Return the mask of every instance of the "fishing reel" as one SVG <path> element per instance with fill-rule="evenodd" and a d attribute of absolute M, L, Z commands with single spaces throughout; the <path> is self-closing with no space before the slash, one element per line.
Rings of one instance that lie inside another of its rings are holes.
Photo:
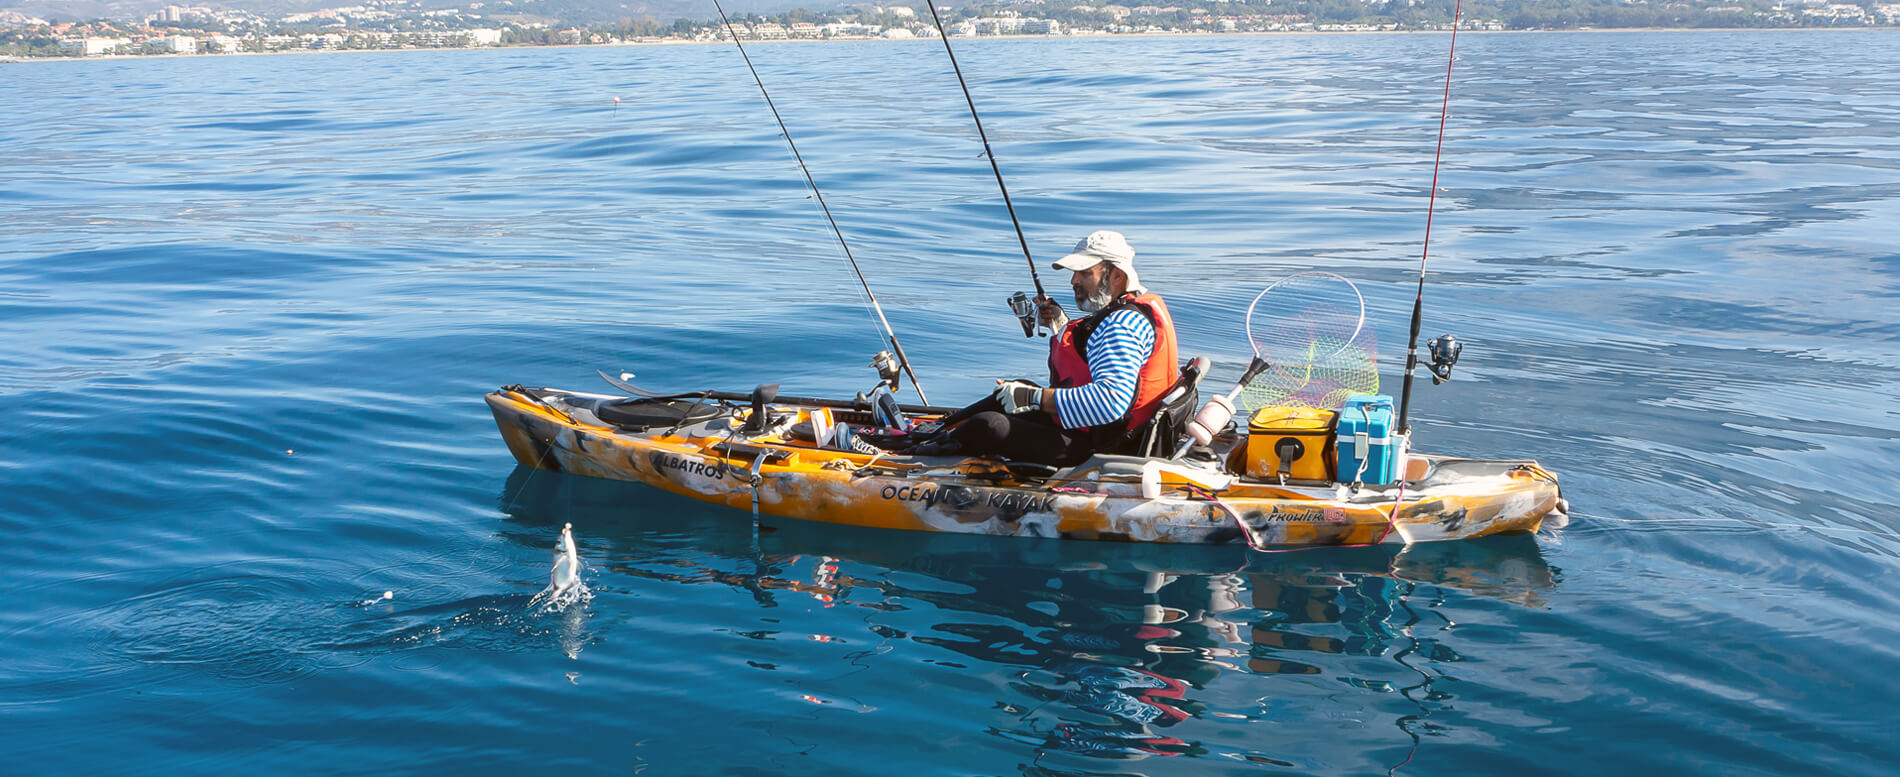
<path fill-rule="evenodd" d="M 889 350 L 883 350 L 874 355 L 869 366 L 878 372 L 880 385 L 887 386 L 893 393 L 900 388 L 900 364 Z"/>
<path fill-rule="evenodd" d="M 1008 304 L 1014 314 L 1018 318 L 1026 337 L 1033 338 L 1037 336 L 1040 325 L 1038 309 L 1032 298 L 1025 292 L 1017 292 L 1007 299 Z"/>
<path fill-rule="evenodd" d="M 1427 342 L 1430 361 L 1428 367 L 1432 375 L 1433 384 L 1438 385 L 1451 379 L 1451 371 L 1458 361 L 1463 345 L 1450 334 L 1444 334 Z"/>
<path fill-rule="evenodd" d="M 900 409 L 894 393 L 898 389 L 901 372 L 900 364 L 889 349 L 876 353 L 869 365 L 878 372 L 879 380 L 868 393 L 860 392 L 856 394 L 854 404 L 871 412 L 874 426 L 901 430 L 909 428 L 908 419 Z"/>

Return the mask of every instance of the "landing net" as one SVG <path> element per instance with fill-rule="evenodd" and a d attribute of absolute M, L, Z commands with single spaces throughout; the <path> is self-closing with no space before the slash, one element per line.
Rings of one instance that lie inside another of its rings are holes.
<path fill-rule="evenodd" d="M 1355 285 L 1337 274 L 1322 272 L 1297 273 L 1275 283 L 1257 295 L 1247 312 L 1247 332 L 1255 354 L 1273 365 L 1243 389 L 1236 403 L 1249 414 L 1264 406 L 1297 406 L 1337 410 L 1349 394 L 1378 393 L 1379 381 L 1376 362 L 1376 339 L 1366 322 L 1364 301 Z"/>

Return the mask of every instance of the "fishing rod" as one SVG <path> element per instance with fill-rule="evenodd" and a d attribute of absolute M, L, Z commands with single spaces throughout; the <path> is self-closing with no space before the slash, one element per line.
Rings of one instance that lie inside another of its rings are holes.
<path fill-rule="evenodd" d="M 1006 188 L 999 166 L 985 132 L 972 97 L 950 44 L 947 34 L 933 0 L 925 0 L 965 97 L 988 159 L 994 174 L 1023 252 L 1038 297 L 1047 298 L 1020 223 Z M 1011 306 L 1023 320 L 1025 335 L 1033 337 L 1033 326 L 1026 305 L 1022 305 L 1020 300 L 1012 298 Z"/>
<path fill-rule="evenodd" d="M 864 276 L 805 162 L 774 103 L 718 0 L 712 0 L 727 31 L 745 62 L 781 130 L 781 136 L 786 140 L 814 195 L 867 296 L 902 369 L 909 376 L 920 399 L 927 406 L 929 402 L 907 356 L 875 295 Z"/>
<path fill-rule="evenodd" d="M 1419 270 L 1417 294 L 1411 316 L 1407 360 L 1396 427 L 1399 435 L 1409 433 L 1409 415 L 1415 368 L 1419 362 L 1417 345 L 1421 330 L 1423 293 L 1433 217 L 1448 108 L 1457 31 L 1463 0 L 1458 0 L 1454 13 L 1444 90 L 1431 187 L 1429 195 L 1427 220 Z M 1447 334 L 1434 339 L 1429 345 L 1432 362 L 1429 366 L 1435 385 L 1449 378 L 1451 368 L 1456 362 L 1463 345 Z"/>

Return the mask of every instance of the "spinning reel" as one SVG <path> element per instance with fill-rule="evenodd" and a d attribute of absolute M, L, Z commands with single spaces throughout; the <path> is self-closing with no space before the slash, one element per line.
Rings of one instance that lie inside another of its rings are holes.
<path fill-rule="evenodd" d="M 899 364 L 890 350 L 883 350 L 874 355 L 869 365 L 879 374 L 879 385 L 886 387 L 893 392 L 899 390 L 901 373 Z"/>
<path fill-rule="evenodd" d="M 900 409 L 895 394 L 900 384 L 900 365 L 890 350 L 884 350 L 875 354 L 869 366 L 878 372 L 879 380 L 868 393 L 861 392 L 856 395 L 856 404 L 868 407 L 877 426 L 902 430 L 908 428 L 909 421 Z"/>
<path fill-rule="evenodd" d="M 1463 345 L 1450 334 L 1444 334 L 1427 342 L 1430 361 L 1428 367 L 1432 375 L 1432 384 L 1437 385 L 1451 380 L 1451 371 L 1458 361 Z"/>
<path fill-rule="evenodd" d="M 1007 303 L 1023 328 L 1025 336 L 1032 338 L 1045 333 L 1038 331 L 1043 329 L 1040 323 L 1038 310 L 1032 298 L 1025 292 L 1018 292 L 1007 298 Z"/>

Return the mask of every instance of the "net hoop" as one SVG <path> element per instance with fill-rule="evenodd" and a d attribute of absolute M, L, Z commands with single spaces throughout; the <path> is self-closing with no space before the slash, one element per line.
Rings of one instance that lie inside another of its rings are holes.
<path fill-rule="evenodd" d="M 1327 361 L 1351 348 L 1365 324 L 1365 308 L 1363 296 L 1352 282 L 1338 274 L 1320 271 L 1310 271 L 1290 275 L 1275 282 L 1259 293 L 1249 305 L 1245 320 L 1245 327 L 1250 346 L 1255 356 L 1264 360 L 1277 367 L 1307 366 Z M 1339 347 L 1329 352 L 1309 358 L 1304 361 L 1276 361 L 1264 353 L 1255 334 L 1254 319 L 1259 302 L 1276 289 L 1300 278 L 1322 278 L 1336 281 L 1352 291 L 1352 296 L 1356 309 L 1356 322 L 1350 335 L 1341 339 Z"/>

